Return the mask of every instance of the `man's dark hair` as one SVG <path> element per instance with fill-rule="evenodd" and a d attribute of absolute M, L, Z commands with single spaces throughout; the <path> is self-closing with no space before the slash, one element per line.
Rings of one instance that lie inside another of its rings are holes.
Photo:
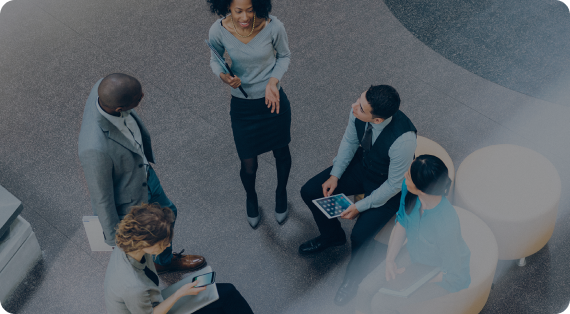
<path fill-rule="evenodd" d="M 371 113 L 375 117 L 383 119 L 387 119 L 395 114 L 399 110 L 400 100 L 399 94 L 397 92 L 394 88 L 388 85 L 378 85 L 376 86 L 372 85 L 366 93 L 366 100 L 370 105 L 372 109 Z"/>
<path fill-rule="evenodd" d="M 223 17 L 229 14 L 230 12 L 229 8 L 233 0 L 206 0 L 210 5 L 210 11 L 214 14 L 216 14 Z M 257 17 L 262 18 L 267 18 L 272 9 L 271 0 L 251 0 L 253 9 Z"/>
<path fill-rule="evenodd" d="M 103 106 L 111 109 L 115 109 L 119 107 L 129 107 L 136 101 L 140 101 L 139 97 L 143 91 L 140 83 L 135 77 L 120 73 L 114 73 L 105 77 L 101 82 L 98 88 L 99 103 Z"/>

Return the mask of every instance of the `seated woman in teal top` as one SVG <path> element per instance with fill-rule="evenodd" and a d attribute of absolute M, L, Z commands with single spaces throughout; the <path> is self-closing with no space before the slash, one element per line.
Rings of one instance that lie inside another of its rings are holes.
<path fill-rule="evenodd" d="M 431 155 L 421 155 L 413 161 L 402 185 L 402 193 L 400 207 L 396 217 L 396 224 L 390 236 L 386 260 L 373 271 L 359 287 L 357 308 L 360 313 L 397 313 L 398 309 L 411 304 L 425 301 L 467 288 L 471 282 L 469 270 L 470 251 L 461 235 L 460 223 L 456 212 L 445 196 L 449 189 L 451 182 L 448 175 L 448 169 L 440 159 Z M 398 275 L 405 272 L 405 267 L 413 263 L 418 263 L 439 267 L 442 271 L 428 283 L 419 288 L 407 298 L 391 296 L 378 292 L 389 280 L 398 280 Z M 406 237 L 408 242 L 403 246 Z"/>

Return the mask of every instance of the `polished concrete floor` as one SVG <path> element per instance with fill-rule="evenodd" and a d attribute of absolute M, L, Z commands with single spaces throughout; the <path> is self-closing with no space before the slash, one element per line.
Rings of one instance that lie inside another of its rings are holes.
<path fill-rule="evenodd" d="M 425 44 L 449 60 L 477 75 L 503 86 L 527 95 L 566 106 L 570 97 L 570 63 L 568 59 L 570 55 L 570 26 L 569 9 L 559 0 L 505 0 L 501 1 L 485 0 L 476 1 L 458 0 L 409 0 L 405 1 L 387 0 L 386 3 L 390 10 L 407 29 Z"/>
<path fill-rule="evenodd" d="M 522 58 L 494 64 L 490 76 L 469 67 L 469 59 L 485 64 L 486 50 L 454 49 L 462 38 L 429 42 L 429 31 L 417 31 L 393 1 L 290 0 L 274 1 L 273 13 L 285 24 L 292 54 L 291 64 L 282 82 L 292 105 L 292 143 L 293 166 L 288 190 L 291 215 L 286 225 L 279 226 L 272 217 L 276 179 L 272 154 L 260 155 L 257 186 L 264 218 L 259 229 L 252 231 L 245 219 L 245 195 L 238 176 L 239 162 L 233 142 L 229 116 L 229 90 L 209 70 L 209 51 L 203 42 L 213 20 L 205 1 L 92 0 L 14 0 L 5 5 L 0 14 L 0 183 L 24 203 L 23 217 L 30 222 L 42 247 L 43 259 L 4 307 L 13 313 L 104 313 L 103 280 L 109 253 L 90 251 L 81 217 L 92 214 L 86 184 L 77 154 L 77 142 L 85 100 L 94 82 L 111 72 L 125 72 L 140 79 L 146 96 L 138 110 L 151 134 L 157 162 L 156 169 L 166 193 L 180 210 L 173 248 L 204 256 L 218 274 L 218 282 L 233 282 L 257 313 L 354 313 L 354 303 L 338 308 L 332 301 L 350 254 L 349 245 L 331 249 L 311 259 L 298 256 L 297 245 L 318 234 L 316 227 L 298 192 L 307 180 L 331 164 L 345 128 L 350 104 L 372 84 L 391 84 L 401 93 L 402 109 L 415 123 L 419 134 L 437 141 L 448 151 L 457 168 L 467 155 L 487 145 L 509 143 L 532 148 L 547 157 L 560 173 L 563 189 L 556 228 L 550 242 L 539 252 L 527 258 L 527 267 L 516 267 L 512 261 L 500 261 L 493 289 L 482 313 L 560 313 L 570 303 L 570 243 L 570 195 L 564 193 L 570 181 L 570 136 L 568 98 L 562 97 L 566 90 L 562 66 L 524 78 L 557 96 L 552 98 L 519 89 L 528 85 L 504 83 L 517 81 L 519 63 L 532 64 L 523 53 L 504 53 L 502 44 L 487 46 L 498 54 Z M 484 10 L 491 20 L 507 5 L 471 6 L 441 1 L 428 12 L 479 13 L 470 23 L 491 23 L 480 15 Z M 164 287 L 176 281 L 185 274 L 176 273 L 160 276 Z M 535 31 L 524 45 L 539 45 L 543 40 Z M 558 53 L 549 60 L 570 62 L 570 56 Z M 410 12 L 424 12 L 413 1 L 407 1 Z M 540 60 L 548 52 L 535 48 L 533 57 Z M 478 47 L 469 37 L 464 37 L 464 47 Z M 531 23 L 530 30 L 550 25 Z M 545 85 L 543 78 L 560 78 Z M 348 233 L 353 223 L 342 222 Z M 524 22 L 531 7 L 519 19 Z M 443 25 L 450 33 L 454 29 L 449 25 Z M 509 37 L 502 33 L 495 41 Z M 443 50 L 454 51 L 451 58 Z"/>

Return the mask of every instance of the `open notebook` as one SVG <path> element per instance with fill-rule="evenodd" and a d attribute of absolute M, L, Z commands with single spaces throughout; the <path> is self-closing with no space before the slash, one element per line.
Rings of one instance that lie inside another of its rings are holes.
<path fill-rule="evenodd" d="M 379 290 L 379 292 L 389 295 L 403 297 L 407 297 L 438 274 L 440 272 L 440 268 L 417 263 L 415 263 L 405 268 L 405 270 L 402 274 L 396 275 L 396 279 L 388 282 L 384 287 Z"/>
<path fill-rule="evenodd" d="M 192 313 L 219 299 L 218 291 L 215 283 L 207 286 L 207 289 L 194 296 L 191 295 L 180 298 L 169 311 L 168 314 L 187 314 Z M 191 273 L 187 277 L 161 291 L 163 298 L 166 299 L 177 291 L 181 286 L 192 282 L 192 278 L 212 271 L 212 267 L 208 266 L 201 270 Z"/>

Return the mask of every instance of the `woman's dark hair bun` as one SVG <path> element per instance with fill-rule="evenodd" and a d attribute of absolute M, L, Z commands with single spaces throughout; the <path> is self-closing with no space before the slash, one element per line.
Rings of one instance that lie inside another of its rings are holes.
<path fill-rule="evenodd" d="M 421 155 L 414 160 L 410 168 L 410 176 L 415 186 L 424 193 L 434 195 L 446 195 L 448 192 L 452 182 L 448 174 L 448 170 L 443 161 L 438 157 L 431 155 Z"/>
<path fill-rule="evenodd" d="M 434 195 L 447 195 L 449 191 L 452 181 L 449 177 L 448 173 L 448 169 L 441 159 L 432 155 L 421 155 L 415 158 L 410 167 L 410 177 L 417 189 L 427 194 Z M 407 193 L 405 197 L 405 205 L 406 213 L 410 214 L 416 203 L 417 196 L 412 193 Z"/>

